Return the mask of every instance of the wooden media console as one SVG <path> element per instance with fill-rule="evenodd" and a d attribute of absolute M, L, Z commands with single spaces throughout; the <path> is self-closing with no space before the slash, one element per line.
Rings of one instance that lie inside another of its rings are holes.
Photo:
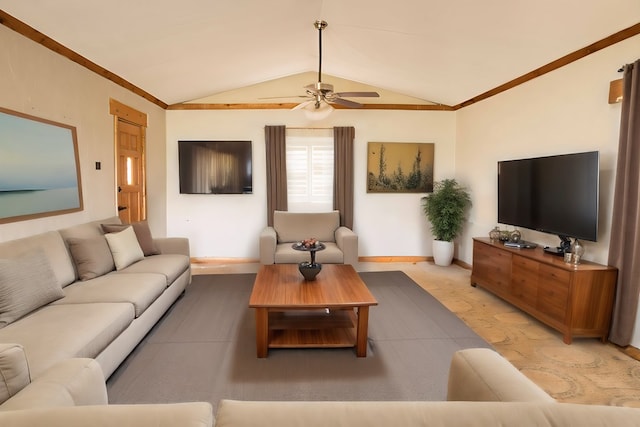
<path fill-rule="evenodd" d="M 615 293 L 617 277 L 617 268 L 584 261 L 577 265 L 564 262 L 563 258 L 545 253 L 542 248 L 522 249 L 505 247 L 502 242 L 492 241 L 488 238 L 473 238 L 473 262 L 471 278 L 471 286 L 479 286 L 512 304 L 547 325 L 563 334 L 563 340 L 567 345 L 572 342 L 573 337 L 600 337 L 603 342 L 607 339 Z"/>

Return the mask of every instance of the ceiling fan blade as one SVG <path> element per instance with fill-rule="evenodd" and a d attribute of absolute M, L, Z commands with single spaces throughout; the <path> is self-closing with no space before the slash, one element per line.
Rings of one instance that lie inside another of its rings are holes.
<path fill-rule="evenodd" d="M 308 105 L 309 105 L 315 102 L 316 101 L 312 99 L 301 103 L 292 108 L 292 110 L 295 110 L 302 109 Z"/>
<path fill-rule="evenodd" d="M 379 94 L 376 92 L 341 92 L 334 94 L 340 97 L 379 97 Z"/>
<path fill-rule="evenodd" d="M 363 107 L 363 105 L 357 102 L 344 99 L 340 98 L 336 98 L 331 101 L 331 102 L 345 106 L 351 108 L 359 108 Z"/>
<path fill-rule="evenodd" d="M 293 95 L 289 96 L 284 96 L 266 97 L 261 97 L 257 99 L 265 99 L 263 100 L 270 99 L 275 99 L 294 98 L 308 98 L 308 96 L 304 95 Z"/>

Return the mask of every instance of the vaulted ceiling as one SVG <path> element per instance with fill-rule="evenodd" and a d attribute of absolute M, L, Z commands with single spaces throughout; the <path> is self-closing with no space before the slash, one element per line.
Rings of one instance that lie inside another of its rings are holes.
<path fill-rule="evenodd" d="M 121 0 L 99 1 L 75 0 L 0 0 L 0 10 L 22 22 L 167 104 L 176 104 L 195 100 L 209 102 L 273 102 L 273 97 L 295 97 L 304 94 L 303 86 L 317 81 L 318 57 L 318 34 L 312 23 L 319 18 L 329 23 L 323 34 L 322 80 L 333 80 L 337 91 L 378 89 L 382 95 L 380 99 L 365 102 L 431 103 L 455 106 L 597 42 L 640 24 L 640 0 L 449 0 L 157 0 Z"/>

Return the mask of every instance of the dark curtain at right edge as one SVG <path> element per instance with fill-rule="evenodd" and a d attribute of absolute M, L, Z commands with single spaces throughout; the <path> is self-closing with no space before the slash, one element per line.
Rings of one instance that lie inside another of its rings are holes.
<path fill-rule="evenodd" d="M 617 289 L 612 318 L 612 324 L 609 338 L 611 342 L 621 346 L 630 345 L 636 319 L 640 289 L 640 263 L 638 259 L 640 252 L 640 99 L 640 59 L 633 64 L 629 64 L 624 67 L 624 85 L 620 129 L 620 134 L 616 175 L 611 236 L 608 263 L 618 269 Z"/>
<path fill-rule="evenodd" d="M 354 151 L 353 146 L 355 134 L 355 127 L 334 127 L 334 209 L 340 211 L 340 224 L 353 230 L 354 194 L 354 174 L 353 170 L 354 158 Z"/>

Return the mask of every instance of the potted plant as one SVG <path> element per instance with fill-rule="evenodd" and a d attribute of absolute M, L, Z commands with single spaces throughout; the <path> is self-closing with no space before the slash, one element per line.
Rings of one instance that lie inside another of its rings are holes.
<path fill-rule="evenodd" d="M 446 179 L 435 183 L 433 192 L 421 198 L 424 213 L 431 224 L 431 230 L 434 236 L 433 247 L 434 261 L 436 265 L 447 266 L 452 263 L 454 248 L 453 240 L 462 233 L 466 209 L 471 206 L 471 199 L 467 189 L 463 187 L 454 179 Z"/>

